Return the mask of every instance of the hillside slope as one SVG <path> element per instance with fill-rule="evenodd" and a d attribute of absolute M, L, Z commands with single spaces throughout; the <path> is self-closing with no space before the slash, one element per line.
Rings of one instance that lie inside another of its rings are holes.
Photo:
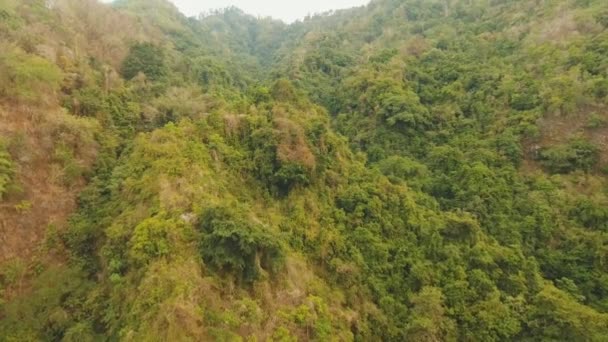
<path fill-rule="evenodd" d="M 234 7 L 197 18 L 186 18 L 165 0 L 118 0 L 110 6 L 91 0 L 0 0 L 0 237 L 4 243 L 0 248 L 0 339 L 11 341 L 193 341 L 210 340 L 465 341 L 540 340 L 605 341 L 608 331 L 608 4 L 600 0 L 535 1 L 525 0 L 374 0 L 368 6 L 319 15 L 291 25 L 249 16 Z"/>

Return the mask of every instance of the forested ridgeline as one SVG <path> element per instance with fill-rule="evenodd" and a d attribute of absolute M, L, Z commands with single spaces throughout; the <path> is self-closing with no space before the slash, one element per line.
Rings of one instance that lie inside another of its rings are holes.
<path fill-rule="evenodd" d="M 92 0 L 0 0 L 0 340 L 15 341 L 524 341 L 607 341 L 608 329 L 608 3 L 602 0 L 376 0 L 367 6 L 316 15 L 289 25 L 267 18 L 255 18 L 231 7 L 188 19 L 166 0 L 118 0 L 109 6 Z"/>

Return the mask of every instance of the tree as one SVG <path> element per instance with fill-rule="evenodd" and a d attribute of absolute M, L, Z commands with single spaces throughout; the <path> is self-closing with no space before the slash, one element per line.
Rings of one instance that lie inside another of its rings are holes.
<path fill-rule="evenodd" d="M 165 77 L 168 72 L 165 59 L 165 54 L 163 49 L 151 43 L 137 43 L 132 46 L 128 55 L 123 62 L 121 70 L 123 77 L 129 80 L 142 73 L 149 79 L 153 81 L 158 81 Z"/>
<path fill-rule="evenodd" d="M 414 295 L 410 301 L 413 305 L 411 313 L 412 315 L 412 320 L 408 328 L 407 333 L 408 340 L 428 342 L 451 341 L 455 341 L 455 324 L 450 318 L 446 316 L 446 310 L 443 301 L 443 295 L 440 288 L 432 287 L 424 287 L 420 292 Z"/>
<path fill-rule="evenodd" d="M 608 339 L 608 315 L 604 313 L 600 313 L 591 308 L 578 303 L 573 297 L 552 285 L 545 285 L 542 291 L 538 293 L 534 300 L 534 305 L 531 310 L 528 324 L 531 329 L 530 335 L 540 339 L 555 340 L 580 341 L 603 341 Z"/>
<path fill-rule="evenodd" d="M 272 95 L 275 100 L 283 102 L 287 102 L 295 100 L 296 96 L 295 89 L 293 85 L 288 79 L 283 78 L 276 81 L 272 87 L 271 92 Z"/>
<path fill-rule="evenodd" d="M 541 162 L 551 173 L 569 173 L 576 170 L 581 170 L 588 172 L 599 162 L 599 148 L 587 140 L 580 138 L 573 138 L 570 142 L 550 147 L 541 152 Z"/>
<path fill-rule="evenodd" d="M 238 278 L 248 282 L 258 279 L 262 271 L 273 273 L 281 263 L 283 252 L 281 246 L 277 239 L 268 233 L 260 226 L 249 222 L 227 207 L 207 208 L 200 219 L 199 228 L 203 234 L 200 243 L 200 252 L 205 262 L 210 266 L 218 270 L 234 273 Z"/>
<path fill-rule="evenodd" d="M 162 217 L 152 217 L 138 224 L 133 233 L 129 243 L 130 251 L 130 256 L 134 262 L 140 265 L 144 264 L 154 259 L 170 255 L 172 243 L 170 237 L 177 234 L 177 230 L 181 228 L 179 222 L 172 220 L 163 219 Z"/>

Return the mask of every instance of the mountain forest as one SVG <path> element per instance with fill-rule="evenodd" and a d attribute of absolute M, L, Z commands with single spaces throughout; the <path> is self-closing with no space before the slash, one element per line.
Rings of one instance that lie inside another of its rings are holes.
<path fill-rule="evenodd" d="M 167 0 L 117 0 L 109 4 L 91 0 L 0 0 L 0 341 L 525 341 L 608 341 L 608 0 L 372 0 L 370 5 L 312 15 L 291 24 L 269 18 L 250 16 L 234 6 L 188 18 Z"/>

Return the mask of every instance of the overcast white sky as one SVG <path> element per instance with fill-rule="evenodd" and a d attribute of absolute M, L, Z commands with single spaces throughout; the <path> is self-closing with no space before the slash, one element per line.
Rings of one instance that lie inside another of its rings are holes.
<path fill-rule="evenodd" d="M 230 6 L 236 6 L 248 13 L 253 15 L 270 16 L 284 21 L 290 23 L 298 19 L 304 18 L 307 14 L 311 14 L 323 12 L 334 9 L 341 9 L 364 5 L 368 4 L 370 0 L 170 0 L 184 13 L 189 16 L 193 16 L 211 9 L 224 8 Z M 111 0 L 104 0 L 108 2 Z"/>

